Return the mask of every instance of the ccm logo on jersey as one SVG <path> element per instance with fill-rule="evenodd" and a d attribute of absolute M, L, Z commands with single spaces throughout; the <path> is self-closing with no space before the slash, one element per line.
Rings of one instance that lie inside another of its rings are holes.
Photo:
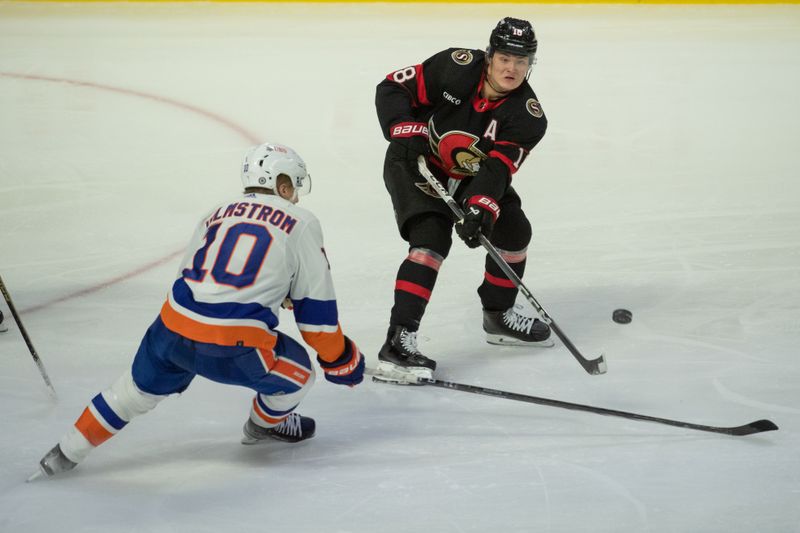
<path fill-rule="evenodd" d="M 446 91 L 443 92 L 443 97 L 450 102 L 456 105 L 460 105 L 462 100 L 451 95 Z"/>
<path fill-rule="evenodd" d="M 421 136 L 428 137 L 428 128 L 424 123 L 420 123 L 404 122 L 405 123 L 400 123 L 392 127 L 391 134 L 391 138 L 403 138 L 415 136 Z"/>

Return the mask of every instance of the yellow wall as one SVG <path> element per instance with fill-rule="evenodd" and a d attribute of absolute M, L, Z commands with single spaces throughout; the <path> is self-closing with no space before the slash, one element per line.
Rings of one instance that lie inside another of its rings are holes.
<path fill-rule="evenodd" d="M 482 3 L 489 4 L 686 4 L 709 5 L 736 4 L 800 4 L 800 0 L 352 0 L 348 1 L 336 0 L 68 0 L 69 2 L 84 3 L 90 2 L 95 3 L 105 2 L 148 3 L 209 1 L 215 3 L 342 3 L 350 4 L 367 3 L 439 3 L 444 4 L 451 3 L 455 4 L 462 3 L 478 4 Z M 61 3 L 65 0 L 20 0 L 24 2 L 40 2 Z M 9 0 L 0 0 L 0 3 L 9 3 Z"/>

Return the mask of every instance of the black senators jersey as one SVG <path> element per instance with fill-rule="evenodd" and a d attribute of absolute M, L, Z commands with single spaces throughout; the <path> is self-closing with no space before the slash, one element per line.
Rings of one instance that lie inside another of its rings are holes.
<path fill-rule="evenodd" d="M 511 179 L 531 150 L 545 134 L 547 121 L 535 94 L 526 80 L 518 89 L 501 99 L 492 101 L 481 97 L 481 90 L 485 82 L 486 58 L 484 51 L 452 48 L 436 54 L 422 63 L 392 72 L 377 86 L 376 103 L 378 117 L 385 137 L 389 140 L 416 135 L 427 135 L 431 147 L 430 166 L 440 177 L 458 180 L 474 176 L 469 187 L 473 194 L 484 194 L 497 198 L 502 197 Z"/>

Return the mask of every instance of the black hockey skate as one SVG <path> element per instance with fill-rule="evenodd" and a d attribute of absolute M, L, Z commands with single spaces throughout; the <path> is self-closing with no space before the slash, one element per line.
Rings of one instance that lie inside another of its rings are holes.
<path fill-rule="evenodd" d="M 497 311 L 483 310 L 483 328 L 486 333 L 486 339 L 488 343 L 497 345 L 518 346 L 529 346 L 550 347 L 555 344 L 550 338 L 551 332 L 549 326 L 537 318 L 523 315 L 518 312 L 519 306 L 515 306 L 503 311 Z"/>
<path fill-rule="evenodd" d="M 50 477 L 60 473 L 74 469 L 77 464 L 66 457 L 63 453 L 58 443 L 57 445 L 48 452 L 39 462 L 39 470 L 29 477 L 27 481 L 32 481 L 42 476 Z"/>
<path fill-rule="evenodd" d="M 249 445 L 255 444 L 273 439 L 282 441 L 295 443 L 313 437 L 315 433 L 315 422 L 313 418 L 302 416 L 296 413 L 292 413 L 279 424 L 272 428 L 264 428 L 253 423 L 249 418 L 244 426 L 243 430 L 244 436 L 241 440 L 242 444 Z"/>
<path fill-rule="evenodd" d="M 402 384 L 408 384 L 411 382 L 402 380 L 402 375 L 408 375 L 413 381 L 413 376 L 431 379 L 433 372 L 436 368 L 436 362 L 423 355 L 417 348 L 417 332 L 413 332 L 401 326 L 392 326 L 389 330 L 386 341 L 380 350 L 378 356 L 379 362 L 377 366 L 378 372 L 385 374 L 373 377 L 377 381 L 381 381 Z"/>

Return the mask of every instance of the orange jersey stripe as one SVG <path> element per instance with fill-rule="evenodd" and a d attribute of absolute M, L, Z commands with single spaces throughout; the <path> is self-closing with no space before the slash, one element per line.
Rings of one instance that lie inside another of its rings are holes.
<path fill-rule="evenodd" d="M 257 327 L 243 326 L 228 326 L 207 324 L 194 320 L 179 313 L 166 301 L 162 307 L 160 315 L 162 320 L 168 329 L 185 337 L 200 342 L 228 346 L 241 346 L 256 347 L 266 350 L 272 351 L 277 342 L 277 336 Z"/>
<path fill-rule="evenodd" d="M 340 357 L 344 350 L 344 337 L 340 324 L 335 333 L 323 332 L 301 331 L 301 334 L 305 342 L 315 349 L 323 360 L 330 362 L 334 361 Z"/>
<path fill-rule="evenodd" d="M 104 428 L 87 407 L 77 421 L 76 420 L 75 426 L 94 447 L 98 446 L 113 436 L 114 435 Z"/>
<path fill-rule="evenodd" d="M 269 350 L 263 350 L 256 347 L 256 351 L 263 363 L 267 371 L 271 371 L 271 369 L 276 365 L 276 360 L 273 352 Z"/>

